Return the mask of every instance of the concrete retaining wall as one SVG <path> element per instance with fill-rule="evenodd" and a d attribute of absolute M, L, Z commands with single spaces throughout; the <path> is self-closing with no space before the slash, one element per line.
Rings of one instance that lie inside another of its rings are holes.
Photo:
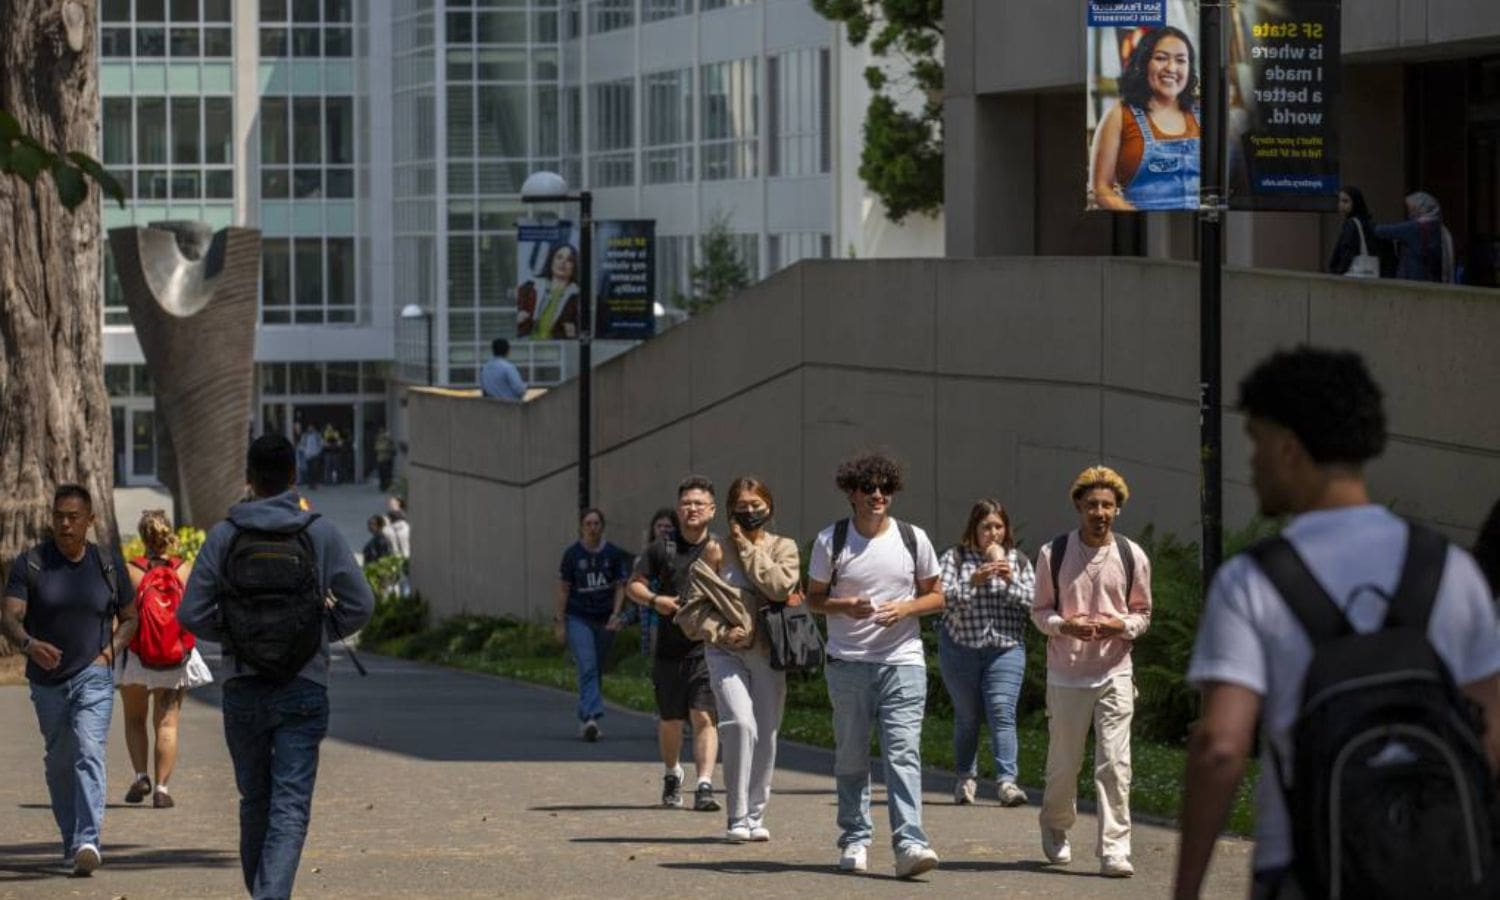
<path fill-rule="evenodd" d="M 640 547 L 650 512 L 673 501 L 675 484 L 688 472 L 707 474 L 723 489 L 737 474 L 756 473 L 770 485 L 777 499 L 777 529 L 804 541 L 848 508 L 831 481 L 838 460 L 863 448 L 889 448 L 907 463 L 909 482 L 894 511 L 928 529 L 940 547 L 955 541 L 974 498 L 994 495 L 1009 505 L 1016 530 L 1029 550 L 1074 521 L 1066 489 L 1078 469 L 1100 460 L 1121 470 L 1134 491 L 1120 528 L 1130 534 L 1149 524 L 1197 539 L 1197 268 L 1179 263 L 1113 258 L 1003 258 L 982 260 L 822 261 L 801 263 L 750 289 L 734 300 L 598 368 L 595 378 L 593 485 L 612 540 L 632 552 Z M 1358 349 L 1386 390 L 1393 442 L 1370 473 L 1378 498 L 1467 542 L 1500 489 L 1500 415 L 1496 414 L 1500 304 L 1492 292 L 1390 281 L 1373 282 L 1265 271 L 1231 271 L 1224 311 L 1226 401 L 1250 366 L 1273 349 L 1305 342 Z M 569 383 L 522 407 L 415 390 L 411 395 L 410 511 L 413 528 L 413 579 L 438 616 L 475 612 L 541 618 L 550 614 L 560 554 L 576 533 L 576 387 Z M 1242 417 L 1225 410 L 1226 525 L 1240 527 L 1253 515 Z"/>

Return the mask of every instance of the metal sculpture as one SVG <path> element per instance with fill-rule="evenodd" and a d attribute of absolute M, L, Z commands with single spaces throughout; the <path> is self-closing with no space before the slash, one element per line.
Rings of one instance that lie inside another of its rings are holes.
<path fill-rule="evenodd" d="M 157 415 L 157 475 L 172 493 L 177 523 L 205 527 L 222 518 L 244 491 L 244 454 L 249 433 L 252 409 L 258 283 L 261 257 L 260 231 L 233 227 L 215 233 L 206 223 L 172 221 L 110 230 L 111 248 L 124 296 L 154 387 Z"/>

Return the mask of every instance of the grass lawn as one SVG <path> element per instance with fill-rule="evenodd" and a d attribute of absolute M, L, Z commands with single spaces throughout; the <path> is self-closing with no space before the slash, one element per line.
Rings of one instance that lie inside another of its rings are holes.
<path fill-rule="evenodd" d="M 575 688 L 575 671 L 545 627 L 490 619 L 459 619 L 420 633 L 361 643 L 374 652 L 498 675 L 569 690 Z M 1132 808 L 1135 812 L 1175 822 L 1182 792 L 1185 749 L 1138 738 L 1132 744 L 1133 767 Z M 821 747 L 833 747 L 830 707 L 822 674 L 790 677 L 781 737 Z M 604 695 L 613 703 L 644 712 L 655 711 L 648 661 L 638 653 L 638 631 L 630 627 L 619 634 L 604 679 Z M 1021 710 L 1019 730 L 1021 784 L 1039 787 L 1043 782 L 1047 744 L 1046 718 L 1041 710 Z M 940 769 L 952 769 L 952 716 L 945 702 L 935 704 L 931 689 L 922 737 L 924 765 Z M 1253 765 L 1241 787 L 1227 828 L 1245 835 L 1252 830 L 1251 785 L 1258 769 Z M 993 779 L 993 763 L 986 736 L 981 738 L 980 776 Z M 1078 779 L 1080 797 L 1093 798 L 1092 765 L 1086 762 Z"/>

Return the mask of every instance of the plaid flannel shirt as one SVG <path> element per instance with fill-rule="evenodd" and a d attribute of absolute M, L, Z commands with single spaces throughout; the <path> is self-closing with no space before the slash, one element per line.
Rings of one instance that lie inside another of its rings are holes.
<path fill-rule="evenodd" d="M 1007 551 L 1013 574 L 1011 581 L 997 578 L 976 587 L 971 582 L 972 575 L 985 561 L 982 553 L 960 545 L 946 550 L 941 559 L 941 587 L 946 601 L 942 624 L 951 639 L 962 646 L 974 649 L 993 648 L 1005 649 L 1022 644 L 1029 624 L 1029 614 L 1035 590 L 1035 574 L 1032 564 L 1025 555 L 1014 549 Z"/>

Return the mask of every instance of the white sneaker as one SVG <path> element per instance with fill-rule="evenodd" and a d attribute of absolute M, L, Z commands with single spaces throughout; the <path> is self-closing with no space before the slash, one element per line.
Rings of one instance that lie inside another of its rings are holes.
<path fill-rule="evenodd" d="M 973 805 L 976 799 L 977 781 L 972 777 L 960 777 L 955 785 L 954 794 L 954 801 L 956 805 Z"/>
<path fill-rule="evenodd" d="M 910 878 L 930 871 L 939 865 L 939 857 L 931 848 L 913 843 L 904 845 L 896 851 L 895 873 L 898 878 Z"/>
<path fill-rule="evenodd" d="M 734 826 L 727 829 L 725 835 L 725 841 L 733 843 L 740 843 L 747 842 L 753 839 L 751 830 L 745 826 Z"/>
<path fill-rule="evenodd" d="M 1133 876 L 1135 870 L 1128 857 L 1122 856 L 1104 856 L 1101 860 L 1101 876 L 1117 878 L 1128 878 Z"/>
<path fill-rule="evenodd" d="M 771 833 L 764 825 L 756 824 L 749 827 L 750 840 L 756 842 L 767 842 L 771 840 Z"/>
<path fill-rule="evenodd" d="M 580 732 L 582 739 L 588 742 L 596 742 L 602 735 L 602 731 L 595 719 L 588 719 L 581 725 Z"/>
<path fill-rule="evenodd" d="M 95 845 L 87 843 L 80 846 L 74 854 L 74 865 L 72 873 L 74 877 L 89 877 L 102 862 L 99 850 Z"/>
<path fill-rule="evenodd" d="M 838 866 L 841 871 L 850 872 L 866 872 L 868 868 L 867 855 L 867 850 L 864 845 L 856 844 L 846 845 L 842 850 Z"/>
<path fill-rule="evenodd" d="M 1041 838 L 1044 854 L 1050 863 L 1059 864 L 1066 864 L 1071 862 L 1071 850 L 1066 831 L 1060 829 L 1048 828 L 1044 826 L 1041 830 Z"/>

